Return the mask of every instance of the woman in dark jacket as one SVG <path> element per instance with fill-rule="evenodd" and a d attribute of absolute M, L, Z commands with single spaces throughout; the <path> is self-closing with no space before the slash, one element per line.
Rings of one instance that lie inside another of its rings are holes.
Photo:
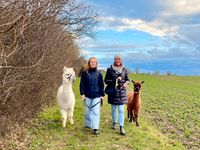
<path fill-rule="evenodd" d="M 80 85 L 80 92 L 82 100 L 85 100 L 85 127 L 88 128 L 92 128 L 94 134 L 98 134 L 99 125 L 100 119 L 100 103 L 104 96 L 104 84 L 102 74 L 98 71 L 97 70 L 97 61 L 95 57 L 91 57 L 88 62 L 86 70 L 82 73 Z"/>
<path fill-rule="evenodd" d="M 126 87 L 127 87 L 129 82 L 128 73 L 127 69 L 122 65 L 122 60 L 120 55 L 116 55 L 114 58 L 114 62 L 107 70 L 106 75 L 104 80 L 107 85 L 106 89 L 105 90 L 106 94 L 108 94 L 108 103 L 111 104 L 112 116 L 112 128 L 115 129 L 116 129 L 117 117 L 116 109 L 118 108 L 118 120 L 120 128 L 120 133 L 121 135 L 125 135 L 124 126 L 124 104 L 128 104 L 128 100 L 126 92 Z"/>

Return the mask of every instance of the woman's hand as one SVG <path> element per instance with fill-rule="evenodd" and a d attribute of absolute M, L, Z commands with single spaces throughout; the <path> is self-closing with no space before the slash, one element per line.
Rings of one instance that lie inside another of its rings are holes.
<path fill-rule="evenodd" d="M 85 95 L 81 95 L 81 100 L 84 100 L 85 99 Z"/>
<path fill-rule="evenodd" d="M 103 102 L 104 98 L 102 95 L 100 100 L 101 106 L 103 106 Z"/>
<path fill-rule="evenodd" d="M 127 88 L 128 87 L 128 83 L 126 81 L 123 85 L 124 88 Z"/>
<path fill-rule="evenodd" d="M 120 76 L 116 79 L 118 80 L 122 80 L 122 77 Z"/>

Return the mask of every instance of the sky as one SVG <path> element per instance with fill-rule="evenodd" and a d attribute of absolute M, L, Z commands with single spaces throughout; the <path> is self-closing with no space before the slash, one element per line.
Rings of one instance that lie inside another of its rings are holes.
<path fill-rule="evenodd" d="M 96 57 L 99 64 L 99 68 L 106 69 L 113 63 L 113 58 L 115 54 L 120 54 L 122 57 L 124 66 L 130 71 L 134 71 L 137 70 L 142 73 L 153 73 L 158 72 L 161 74 L 169 73 L 179 75 L 200 75 L 200 0 L 87 0 L 87 3 L 93 7 L 100 15 L 99 19 L 100 23 L 95 27 L 96 33 L 95 39 L 85 38 L 80 40 L 79 45 L 81 49 L 81 55 L 87 59 L 92 56 Z"/>

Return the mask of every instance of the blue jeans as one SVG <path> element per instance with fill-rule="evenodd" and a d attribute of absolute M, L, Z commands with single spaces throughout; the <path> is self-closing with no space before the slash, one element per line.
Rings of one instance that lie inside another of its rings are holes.
<path fill-rule="evenodd" d="M 100 103 L 97 103 L 101 101 L 100 97 L 98 98 L 91 99 L 86 97 L 85 102 L 85 126 L 90 127 L 93 129 L 99 129 L 100 117 Z M 90 107 L 95 106 L 92 108 Z M 95 105 L 96 104 L 98 105 Z"/>
<path fill-rule="evenodd" d="M 124 105 L 111 105 L 112 117 L 112 121 L 113 123 L 117 123 L 117 115 L 116 110 L 118 107 L 118 118 L 119 126 L 124 126 Z"/>

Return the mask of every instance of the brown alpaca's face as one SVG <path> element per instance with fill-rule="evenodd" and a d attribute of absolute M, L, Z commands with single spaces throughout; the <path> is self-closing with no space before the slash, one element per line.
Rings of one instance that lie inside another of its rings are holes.
<path fill-rule="evenodd" d="M 143 83 L 145 82 L 143 80 L 142 82 L 136 81 L 136 82 L 132 80 L 132 81 L 134 88 L 134 92 L 137 93 L 139 92 L 141 88 Z"/>

